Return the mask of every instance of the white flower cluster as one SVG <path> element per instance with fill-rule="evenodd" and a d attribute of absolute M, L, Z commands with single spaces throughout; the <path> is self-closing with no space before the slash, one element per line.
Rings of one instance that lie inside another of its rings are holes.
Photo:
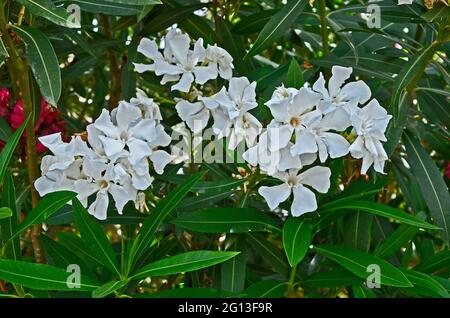
<path fill-rule="evenodd" d="M 94 123 L 87 126 L 87 143 L 80 136 L 74 137 L 69 143 L 63 142 L 60 133 L 50 135 L 40 138 L 41 143 L 54 154 L 43 157 L 41 164 L 42 175 L 35 183 L 35 187 L 41 196 L 51 192 L 66 190 L 76 192 L 78 198 L 84 206 L 88 206 L 88 198 L 92 195 L 96 195 L 95 200 L 89 204 L 88 212 L 101 220 L 106 220 L 110 194 L 114 200 L 117 211 L 121 214 L 126 203 L 133 200 L 138 207 L 142 198 L 138 191 L 147 189 L 151 185 L 153 178 L 149 172 L 149 159 L 153 164 L 154 170 L 161 175 L 164 168 L 171 160 L 171 156 L 163 150 L 157 150 L 157 147 L 166 146 L 170 143 L 171 139 L 164 129 L 160 122 L 162 118 L 157 104 L 151 99 L 138 93 L 137 98 L 132 98 L 129 102 L 121 101 L 117 107 L 110 112 L 104 109 L 99 117 Z"/>
<path fill-rule="evenodd" d="M 192 83 L 203 84 L 209 80 L 217 78 L 219 76 L 225 79 L 230 79 L 232 75 L 233 64 L 231 55 L 226 51 L 218 46 L 209 46 L 205 49 L 203 45 L 203 39 L 201 38 L 196 41 L 191 50 L 191 38 L 186 34 L 182 33 L 177 29 L 170 29 L 164 39 L 164 50 L 162 55 L 159 51 L 157 43 L 145 38 L 141 40 L 137 50 L 145 56 L 154 62 L 151 64 L 146 64 L 134 63 L 137 72 L 142 73 L 148 71 L 154 71 L 157 76 L 163 75 L 161 82 L 163 85 L 168 82 L 179 82 L 172 86 L 172 90 L 178 90 L 184 92 L 189 92 Z"/>
<path fill-rule="evenodd" d="M 376 171 L 382 173 L 387 156 L 381 143 L 386 140 L 384 133 L 391 117 L 375 98 L 362 108 L 358 105 L 366 103 L 371 97 L 370 88 L 362 81 L 351 82 L 344 85 L 352 72 L 352 68 L 333 66 L 332 73 L 327 88 L 322 73 L 312 87 L 305 86 L 299 89 L 282 87 L 276 89 L 271 98 L 266 104 L 270 109 L 274 118 L 260 137 L 258 143 L 244 154 L 244 159 L 254 166 L 258 165 L 262 171 L 282 181 L 282 185 L 270 187 L 264 186 L 259 189 L 259 193 L 263 196 L 271 209 L 275 209 L 293 193 L 294 199 L 291 208 L 292 215 L 297 216 L 317 209 L 315 194 L 303 185 L 308 186 L 323 194 L 329 190 L 331 172 L 329 168 L 317 166 L 300 173 L 300 169 L 315 162 L 317 155 L 322 164 L 329 158 L 338 158 L 350 153 L 355 158 L 362 159 L 361 173 L 365 174 L 373 163 Z M 340 133 L 346 131 L 351 125 L 353 128 L 352 132 L 358 136 L 352 145 Z"/>
<path fill-rule="evenodd" d="M 233 150 L 243 141 L 249 146 L 253 146 L 262 129 L 261 122 L 247 111 L 257 107 L 255 87 L 257 82 L 250 83 L 246 77 L 232 78 L 233 59 L 227 51 L 215 45 L 204 48 L 202 38 L 198 39 L 190 50 L 191 40 L 188 35 L 182 33 L 177 29 L 171 29 L 163 39 L 164 46 L 163 55 L 159 52 L 157 43 L 148 39 L 142 39 L 138 47 L 138 51 L 154 62 L 150 64 L 134 64 L 138 72 L 154 71 L 157 76 L 163 75 L 161 84 L 171 81 L 179 81 L 176 85 L 172 86 L 172 90 L 178 90 L 184 92 L 189 92 L 193 82 L 202 85 L 208 81 L 220 77 L 229 81 L 228 90 L 224 87 L 215 95 L 207 97 L 199 95 L 194 103 L 184 99 L 178 99 L 176 109 L 180 117 L 195 134 L 200 133 L 207 125 L 210 118 L 214 119 L 213 130 L 218 139 L 225 138 L 229 141 L 228 147 Z"/>
<path fill-rule="evenodd" d="M 263 132 L 262 124 L 249 111 L 257 107 L 255 87 L 256 83 L 251 83 L 246 77 L 232 77 L 232 57 L 224 50 L 216 46 L 203 47 L 203 39 L 196 40 L 192 50 L 190 37 L 176 29 L 171 29 L 163 40 L 164 46 L 163 55 L 159 51 L 156 42 L 143 38 L 137 50 L 153 61 L 153 64 L 135 64 L 137 72 L 153 71 L 158 75 L 163 75 L 162 84 L 171 81 L 179 81 L 171 89 L 189 93 L 193 82 L 201 85 L 220 76 L 229 81 L 228 88 L 224 87 L 217 93 L 208 97 L 204 96 L 194 87 L 194 92 L 198 99 L 194 102 L 182 99 L 177 100 L 176 109 L 180 117 L 195 134 L 201 133 L 212 116 L 214 133 L 219 138 L 227 138 L 229 149 L 235 149 L 242 141 L 249 148 L 242 156 L 252 166 L 259 166 L 260 170 L 284 182 L 280 185 L 269 187 L 260 187 L 259 192 L 265 199 L 271 209 L 275 209 L 293 193 L 294 198 L 291 208 L 292 215 L 297 216 L 317 209 L 316 196 L 310 188 L 322 193 L 329 191 L 331 171 L 328 167 L 315 166 L 305 171 L 299 171 L 305 166 L 313 164 L 318 157 L 322 164 L 329 158 L 338 158 L 350 154 L 355 158 L 362 159 L 361 173 L 365 174 L 370 166 L 374 165 L 375 170 L 382 173 L 387 156 L 381 143 L 386 140 L 384 133 L 391 116 L 373 99 L 367 105 L 362 107 L 371 97 L 370 88 L 362 81 L 345 83 L 351 76 L 352 68 L 334 66 L 327 86 L 322 73 L 312 87 L 306 85 L 300 88 L 277 87 L 267 104 L 274 118 Z M 350 126 L 357 137 L 352 144 L 342 135 Z"/>

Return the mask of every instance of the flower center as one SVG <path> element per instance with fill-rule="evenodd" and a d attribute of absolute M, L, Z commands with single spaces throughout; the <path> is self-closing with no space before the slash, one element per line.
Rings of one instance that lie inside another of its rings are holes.
<path fill-rule="evenodd" d="M 100 189 L 104 189 L 108 188 L 109 184 L 109 182 L 105 180 L 101 180 L 99 183 L 99 185 Z"/>
<path fill-rule="evenodd" d="M 285 88 L 281 90 L 281 96 L 285 98 L 288 98 L 289 97 L 289 93 L 287 89 Z"/>
<path fill-rule="evenodd" d="M 125 142 L 130 138 L 128 137 L 130 137 L 128 132 L 126 131 L 122 131 L 120 135 L 120 139 Z"/>
<path fill-rule="evenodd" d="M 299 117 L 292 117 L 289 122 L 292 127 L 296 127 L 300 125 L 301 121 Z"/>
<path fill-rule="evenodd" d="M 293 177 L 290 177 L 287 182 L 287 184 L 291 187 L 293 187 L 297 185 L 297 179 Z"/>

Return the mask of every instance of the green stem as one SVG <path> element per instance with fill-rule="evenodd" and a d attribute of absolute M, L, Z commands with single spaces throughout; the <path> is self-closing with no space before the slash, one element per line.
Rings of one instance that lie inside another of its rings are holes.
<path fill-rule="evenodd" d="M 7 20 L 4 9 L 5 2 L 0 0 L 0 30 L 2 34 L 2 38 L 4 42 L 9 55 L 8 68 L 11 79 L 16 81 L 14 87 L 15 91 L 15 95 L 21 98 L 23 105 L 24 118 L 31 117 L 26 127 L 26 162 L 28 170 L 28 175 L 31 191 L 32 207 L 36 206 L 39 200 L 39 195 L 34 187 L 34 183 L 38 175 L 37 165 L 36 142 L 33 104 L 30 90 L 29 73 L 29 67 L 26 61 L 21 58 L 9 34 L 8 20 Z M 41 229 L 41 225 L 34 225 L 31 232 L 31 236 L 34 254 L 37 262 L 42 263 L 44 259 L 41 246 L 39 240 Z"/>
<path fill-rule="evenodd" d="M 297 270 L 297 265 L 291 267 L 290 275 L 289 276 L 288 285 L 287 289 L 286 294 L 287 297 L 291 297 L 293 293 L 295 285 L 295 278 Z"/>

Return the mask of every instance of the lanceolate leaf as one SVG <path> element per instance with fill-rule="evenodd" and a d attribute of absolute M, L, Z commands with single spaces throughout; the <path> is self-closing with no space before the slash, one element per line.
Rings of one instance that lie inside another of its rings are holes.
<path fill-rule="evenodd" d="M 64 8 L 60 7 L 56 7 L 51 0 L 18 0 L 21 4 L 25 6 L 32 14 L 42 17 L 54 23 L 65 27 L 74 28 L 80 28 L 80 21 L 72 16 L 71 17 L 71 13 Z"/>
<path fill-rule="evenodd" d="M 259 36 L 250 50 L 247 54 L 247 56 L 252 56 L 260 52 L 269 46 L 280 37 L 284 34 L 284 33 L 296 20 L 303 11 L 304 7 L 307 2 L 306 0 L 289 0 L 287 4 L 281 9 L 270 19 L 259 34 Z"/>
<path fill-rule="evenodd" d="M 22 223 L 18 227 L 13 236 L 14 237 L 18 235 L 30 226 L 34 224 L 42 223 L 44 221 L 50 216 L 61 208 L 71 200 L 76 197 L 76 193 L 68 191 L 62 191 L 50 193 L 43 197 L 39 202 L 37 206 L 30 211 Z"/>
<path fill-rule="evenodd" d="M 425 201 L 435 222 L 442 228 L 441 232 L 444 240 L 448 243 L 450 238 L 450 196 L 446 185 L 440 173 L 432 159 L 427 152 L 421 146 L 415 137 L 414 138 L 410 132 L 404 133 L 404 141 L 407 152 L 408 158 L 412 173 L 417 179 Z"/>
<path fill-rule="evenodd" d="M 289 217 L 286 221 L 283 228 L 283 246 L 291 267 L 295 266 L 303 259 L 307 252 L 312 239 L 312 228 L 310 223 L 301 218 Z"/>
<path fill-rule="evenodd" d="M 4 142 L 7 142 L 12 134 L 12 129 L 11 131 L 10 124 L 2 117 L 0 117 L 0 140 Z"/>
<path fill-rule="evenodd" d="M 133 243 L 131 253 L 130 262 L 136 262 L 142 255 L 146 248 L 150 246 L 155 233 L 158 227 L 169 214 L 188 193 L 191 189 L 200 179 L 203 175 L 201 173 L 193 176 L 184 183 L 168 194 L 164 199 L 159 202 L 157 206 L 143 224 L 136 239 Z"/>
<path fill-rule="evenodd" d="M 72 3 L 78 5 L 81 9 L 81 11 L 93 13 L 101 13 L 107 15 L 125 16 L 134 15 L 140 13 L 140 7 L 132 5 L 128 5 L 121 3 L 111 1 L 101 0 L 64 0 L 64 2 L 68 4 Z"/>
<path fill-rule="evenodd" d="M 218 264 L 228 260 L 233 257 L 239 254 L 238 252 L 201 251 L 194 251 L 180 254 L 163 259 L 150 264 L 143 267 L 130 278 L 133 279 L 141 279 L 147 277 L 169 275 L 198 270 Z"/>
<path fill-rule="evenodd" d="M 119 267 L 113 250 L 101 226 L 92 219 L 88 212 L 76 198 L 73 202 L 75 222 L 80 232 L 82 239 L 89 248 L 102 262 L 111 272 L 120 275 Z"/>
<path fill-rule="evenodd" d="M 3 243 L 7 242 L 11 238 L 17 227 L 18 217 L 17 213 L 16 200 L 16 195 L 13 177 L 10 171 L 7 171 L 3 188 L 1 205 L 4 207 L 8 207 L 12 213 L 11 217 L 1 220 L 0 221 L 0 238 Z M 5 247 L 4 256 L 6 258 L 17 260 L 21 258 L 19 237 L 17 237 L 12 240 L 12 242 Z"/>
<path fill-rule="evenodd" d="M 129 281 L 111 281 L 107 283 L 94 290 L 92 293 L 93 298 L 102 298 L 114 292 L 119 289 L 124 287 L 128 282 Z"/>
<path fill-rule="evenodd" d="M 410 58 L 408 62 L 404 65 L 402 69 L 396 78 L 394 85 L 392 99 L 391 103 L 392 111 L 394 117 L 393 121 L 395 126 L 401 120 L 400 115 L 400 105 L 402 105 L 401 100 L 403 92 L 408 86 L 410 84 L 417 79 L 416 77 L 420 75 L 423 71 L 432 57 L 433 54 L 438 44 L 436 43 L 423 49 Z"/>
<path fill-rule="evenodd" d="M 303 86 L 304 82 L 302 70 L 301 69 L 295 58 L 292 58 L 288 69 L 286 81 L 286 86 L 289 87 L 299 88 Z"/>
<path fill-rule="evenodd" d="M 12 260 L 0 259 L 0 279 L 9 282 L 30 288 L 40 290 L 80 291 L 89 291 L 98 288 L 99 283 L 83 275 L 83 273 L 78 273 L 81 275 L 78 286 L 73 284 L 77 284 L 77 278 L 72 280 L 71 276 L 72 272 L 65 269 L 63 269 L 43 264 L 37 264 L 28 262 Z"/>
<path fill-rule="evenodd" d="M 134 5 L 141 5 L 139 6 L 146 5 L 152 5 L 159 4 L 162 2 L 159 0 L 105 0 L 108 2 L 112 2 L 125 4 Z"/>
<path fill-rule="evenodd" d="M 275 222 L 261 211 L 251 208 L 216 208 L 189 213 L 185 213 L 173 221 L 174 224 L 191 230 L 206 233 L 219 233 L 224 232 L 235 233 L 239 233 L 251 231 L 258 231 L 271 230 L 280 231 Z"/>
<path fill-rule="evenodd" d="M 61 74 L 57 57 L 51 44 L 47 37 L 40 30 L 23 26 L 13 26 L 15 32 L 17 33 L 27 46 L 28 56 L 29 62 L 35 78 L 40 88 L 42 94 L 45 100 L 52 105 L 56 106 L 61 93 Z"/>
<path fill-rule="evenodd" d="M 325 211 L 332 210 L 344 209 L 351 210 L 358 210 L 381 216 L 394 219 L 396 221 L 411 225 L 428 229 L 436 229 L 440 228 L 433 225 L 423 221 L 403 211 L 393 208 L 389 206 L 368 201 L 350 201 L 347 200 L 343 201 L 339 201 L 335 203 L 333 202 L 325 204 L 322 206 L 321 210 Z"/>
<path fill-rule="evenodd" d="M 29 120 L 30 116 L 28 116 L 26 120 L 22 124 L 14 133 L 10 138 L 6 145 L 3 148 L 3 149 L 0 154 L 0 185 L 2 182 L 5 174 L 12 156 L 16 147 Z"/>
<path fill-rule="evenodd" d="M 245 246 L 246 244 L 244 235 L 239 235 L 236 240 L 231 249 L 241 252 L 238 255 L 225 262 L 221 263 L 221 289 L 225 291 L 240 293 L 244 289 L 245 283 L 246 274 L 247 258 Z"/>
<path fill-rule="evenodd" d="M 402 272 L 391 264 L 379 258 L 356 249 L 341 246 L 319 245 L 314 247 L 314 250 L 334 261 L 360 278 L 366 279 L 373 273 L 369 265 L 379 265 L 381 284 L 390 286 L 401 287 L 412 287 L 411 283 Z"/>
<path fill-rule="evenodd" d="M 425 274 L 420 272 L 408 269 L 401 269 L 404 274 L 413 285 L 415 287 L 411 291 L 416 294 L 424 296 L 439 297 L 449 298 L 450 296 L 447 290 L 437 281 L 430 275 Z"/>

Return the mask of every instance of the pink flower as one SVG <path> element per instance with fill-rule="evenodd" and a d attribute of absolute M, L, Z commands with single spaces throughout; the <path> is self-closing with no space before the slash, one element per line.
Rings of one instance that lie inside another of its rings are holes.
<path fill-rule="evenodd" d="M 10 105 L 9 107 L 10 99 L 10 94 L 8 89 L 6 88 L 1 88 L 0 91 L 0 116 L 3 117 L 9 122 L 10 116 Z"/>
<path fill-rule="evenodd" d="M 447 179 L 448 177 L 450 180 L 450 163 L 449 161 L 446 167 L 445 172 L 446 173 L 444 173 Z"/>

